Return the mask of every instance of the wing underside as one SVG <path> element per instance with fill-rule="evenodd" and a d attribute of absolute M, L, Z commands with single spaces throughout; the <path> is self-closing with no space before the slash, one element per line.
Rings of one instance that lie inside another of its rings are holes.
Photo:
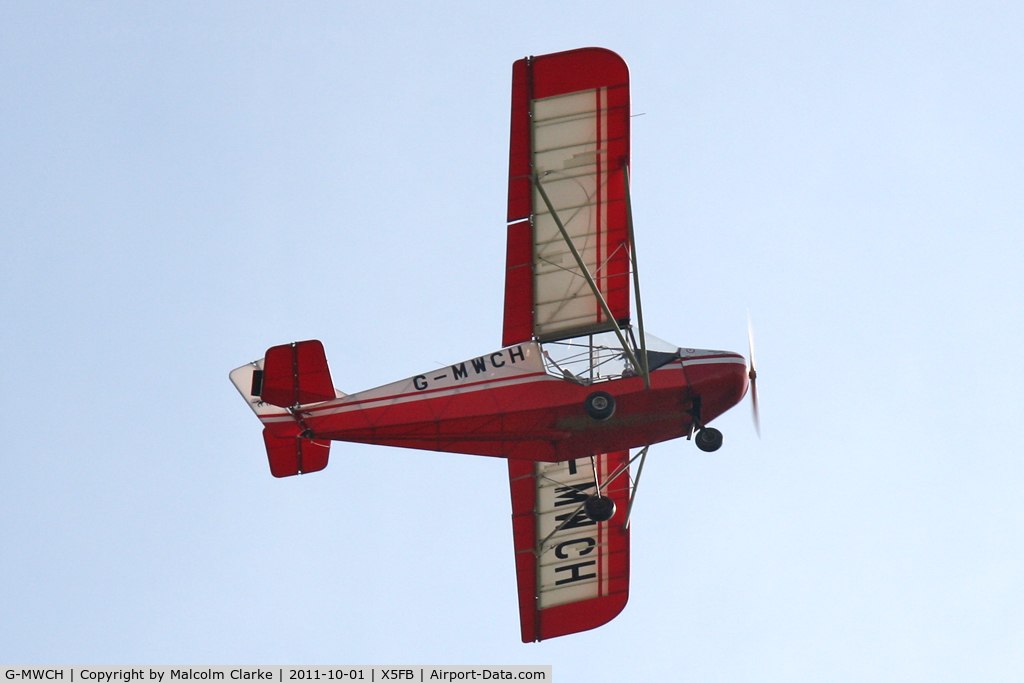
<path fill-rule="evenodd" d="M 514 540 L 522 638 L 523 642 L 532 642 L 592 629 L 605 624 L 621 612 L 628 599 L 629 567 L 629 532 L 624 525 L 629 496 L 628 450 L 596 456 L 597 471 L 606 495 L 616 501 L 616 513 L 609 521 L 601 523 L 591 520 L 582 510 L 583 501 L 596 490 L 590 458 L 556 463 L 508 460 L 512 499 Z"/>
<path fill-rule="evenodd" d="M 613 327 L 585 278 L 543 196 L 550 202 L 617 321 L 629 320 L 629 255 L 624 168 L 629 164 L 629 95 L 628 70 L 622 58 L 608 50 L 590 48 L 519 60 L 514 64 L 510 158 L 504 345 L 535 339 L 544 340 L 565 338 L 609 329 Z"/>

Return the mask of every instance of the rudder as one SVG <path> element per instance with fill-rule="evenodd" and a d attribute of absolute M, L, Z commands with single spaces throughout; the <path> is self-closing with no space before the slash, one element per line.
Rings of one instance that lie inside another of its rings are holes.
<path fill-rule="evenodd" d="M 336 396 L 322 343 L 318 340 L 309 340 L 271 347 L 266 353 L 261 381 L 260 394 L 263 401 L 281 407 L 288 407 L 331 400 Z"/>

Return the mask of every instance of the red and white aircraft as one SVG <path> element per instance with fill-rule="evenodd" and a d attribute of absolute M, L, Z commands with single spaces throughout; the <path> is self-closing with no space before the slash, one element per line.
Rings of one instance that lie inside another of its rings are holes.
<path fill-rule="evenodd" d="M 630 509 L 649 445 L 686 435 L 706 452 L 719 449 L 723 435 L 706 424 L 742 400 L 756 373 L 738 353 L 676 347 L 644 334 L 629 197 L 630 109 L 628 70 L 622 58 L 606 49 L 589 48 L 518 60 L 513 71 L 503 349 L 350 396 L 334 389 L 322 344 L 314 339 L 270 348 L 264 358 L 231 371 L 230 378 L 260 420 L 272 473 L 276 478 L 325 469 L 332 440 L 507 458 L 508 462 L 522 638 L 529 643 L 594 628 L 608 622 L 622 610 L 628 598 Z M 630 289 L 636 304 L 636 335 L 631 324 Z M 635 481 L 630 478 L 630 463 L 641 458 Z"/>

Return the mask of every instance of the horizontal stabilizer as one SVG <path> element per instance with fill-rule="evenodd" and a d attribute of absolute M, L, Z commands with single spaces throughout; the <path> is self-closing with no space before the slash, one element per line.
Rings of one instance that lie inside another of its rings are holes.
<path fill-rule="evenodd" d="M 267 350 L 264 362 L 262 381 L 259 393 L 263 402 L 282 407 L 288 407 L 331 400 L 336 396 L 322 343 L 318 340 L 308 340 L 273 347 Z"/>
<path fill-rule="evenodd" d="M 322 470 L 328 465 L 330 441 L 304 438 L 297 434 L 297 425 L 288 425 L 286 429 L 266 427 L 263 433 L 272 475 L 279 478 Z"/>

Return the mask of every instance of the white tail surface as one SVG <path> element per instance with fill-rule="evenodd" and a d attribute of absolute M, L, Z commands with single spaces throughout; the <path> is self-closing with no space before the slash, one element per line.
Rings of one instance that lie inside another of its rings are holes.
<path fill-rule="evenodd" d="M 288 410 L 263 402 L 258 394 L 253 394 L 254 389 L 258 392 L 260 387 L 254 387 L 254 376 L 257 371 L 262 373 L 264 361 L 263 358 L 230 371 L 229 378 L 235 387 L 246 401 L 257 417 L 280 415 L 288 415 Z"/>

